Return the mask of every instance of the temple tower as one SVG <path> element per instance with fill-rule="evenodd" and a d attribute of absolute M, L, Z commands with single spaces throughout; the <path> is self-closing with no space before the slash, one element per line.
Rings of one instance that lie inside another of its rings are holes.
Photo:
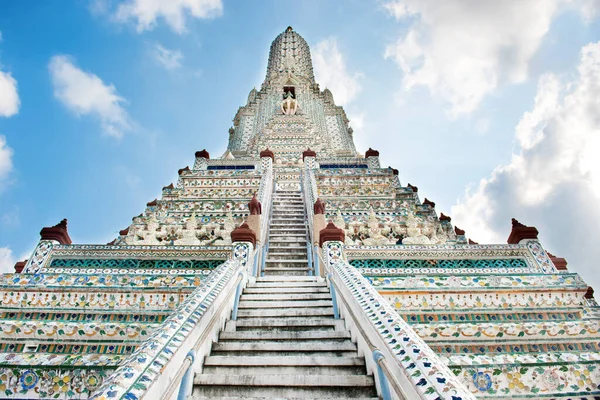
<path fill-rule="evenodd" d="M 600 395 L 600 314 L 591 288 L 577 274 L 568 271 L 566 260 L 549 254 L 539 241 L 537 229 L 513 220 L 507 244 L 479 244 L 473 241 L 428 199 L 419 197 L 418 186 L 401 183 L 398 169 L 381 167 L 377 149 L 357 153 L 349 120 L 329 89 L 320 89 L 314 75 L 309 45 L 290 26 L 271 43 L 265 80 L 259 89 L 251 89 L 246 103 L 235 113 L 225 154 L 214 158 L 204 149 L 178 171 L 178 179 L 166 187 L 107 245 L 71 243 L 66 220 L 40 231 L 40 241 L 27 261 L 16 264 L 16 273 L 0 276 L 0 398 L 124 399 L 299 398 L 470 399 L 595 398 Z"/>

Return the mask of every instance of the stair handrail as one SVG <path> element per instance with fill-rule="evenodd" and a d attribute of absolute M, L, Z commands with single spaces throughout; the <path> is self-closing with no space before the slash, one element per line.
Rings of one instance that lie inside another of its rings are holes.
<path fill-rule="evenodd" d="M 192 350 L 198 353 L 201 346 L 206 354 L 211 350 L 209 342 L 230 314 L 235 300 L 236 286 L 245 286 L 253 264 L 253 249 L 251 243 L 236 243 L 233 252 L 233 259 L 228 260 L 215 269 L 202 284 L 190 294 L 152 335 L 113 372 L 96 391 L 91 394 L 90 399 L 110 398 L 115 399 L 164 399 L 166 391 L 170 391 L 179 386 L 186 371 L 190 367 L 189 354 Z M 195 358 L 202 361 L 204 354 L 199 354 Z"/>
<path fill-rule="evenodd" d="M 309 266 L 313 269 L 315 275 L 319 276 L 317 255 L 313 248 L 314 228 L 313 224 L 314 218 L 314 213 L 313 206 L 316 200 L 316 183 L 313 170 L 307 165 L 303 172 L 301 169 L 301 187 L 304 197 L 305 214 L 307 219 L 308 230 L 307 235 L 307 249 L 310 260 Z"/>
<path fill-rule="evenodd" d="M 261 234 L 260 241 L 264 244 L 269 236 L 267 231 L 271 206 L 272 205 L 273 183 L 273 169 L 270 165 L 265 171 L 262 176 L 257 197 L 258 201 L 260 202 L 262 207 L 261 224 Z"/>
<path fill-rule="evenodd" d="M 435 394 L 441 399 L 459 398 L 465 400 L 477 399 L 457 378 L 448 367 L 416 333 L 412 328 L 398 313 L 373 287 L 366 278 L 347 262 L 343 253 L 343 242 L 332 241 L 324 243 L 322 248 L 323 266 L 326 270 L 329 284 L 335 286 L 335 294 L 340 301 L 336 302 L 342 317 L 349 316 L 351 320 L 346 317 L 346 322 L 354 332 L 364 340 L 373 354 L 374 361 L 381 369 L 394 392 L 393 398 L 404 399 L 430 399 Z M 375 367 L 374 372 L 382 387 L 380 371 Z"/>
<path fill-rule="evenodd" d="M 266 253 L 268 249 L 269 227 L 269 222 L 271 219 L 272 202 L 274 187 L 274 177 L 272 165 L 269 165 L 264 172 L 261 181 L 257 198 L 262 207 L 260 243 L 256 249 L 256 255 L 258 258 L 255 262 L 257 266 L 256 270 L 252 272 L 254 276 L 259 276 L 264 268 Z"/>

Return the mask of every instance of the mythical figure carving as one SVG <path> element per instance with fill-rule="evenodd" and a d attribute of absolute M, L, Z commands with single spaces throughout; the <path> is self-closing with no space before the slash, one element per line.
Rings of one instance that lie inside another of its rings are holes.
<path fill-rule="evenodd" d="M 422 232 L 419 226 L 419 221 L 415 216 L 413 212 L 409 212 L 406 222 L 407 228 L 407 237 L 402 240 L 402 244 L 431 244 L 431 240 L 426 236 Z"/>
<path fill-rule="evenodd" d="M 281 109 L 284 115 L 295 115 L 297 110 L 297 102 L 294 98 L 292 93 L 288 91 L 284 96 L 284 99 L 281 105 Z"/>

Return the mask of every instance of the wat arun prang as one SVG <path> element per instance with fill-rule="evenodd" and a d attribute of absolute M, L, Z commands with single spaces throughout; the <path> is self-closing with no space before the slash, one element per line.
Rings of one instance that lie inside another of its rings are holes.
<path fill-rule="evenodd" d="M 335 105 L 333 92 L 321 89 L 315 80 L 309 46 L 292 28 L 287 28 L 271 45 L 265 80 L 259 90 L 251 89 L 246 104 L 235 113 L 226 153 L 214 159 L 206 150 L 196 152 L 194 163 L 179 170 L 178 181 L 163 188 L 161 198 L 150 201 L 142 213 L 108 245 L 71 244 L 66 221 L 41 230 L 41 240 L 29 259 L 16 265 L 16 273 L 1 276 L 0 397 L 19 398 L 85 398 L 111 380 L 118 367 L 129 363 L 135 351 L 149 341 L 194 290 L 202 286 L 231 255 L 238 235 L 254 235 L 257 275 L 265 274 L 261 259 L 268 256 L 269 215 L 262 211 L 269 208 L 272 191 L 302 191 L 311 228 L 309 274 L 324 275 L 317 263 L 326 259 L 323 242 L 339 242 L 343 259 L 356 268 L 425 342 L 467 390 L 478 398 L 595 398 L 600 395 L 600 322 L 592 289 L 575 273 L 568 272 L 566 261 L 547 252 L 537 238 L 538 231 L 515 220 L 506 244 L 479 244 L 467 239 L 464 231 L 452 225 L 450 217 L 436 211 L 434 201 L 419 198 L 417 186 L 401 183 L 397 169 L 380 167 L 378 150 L 356 151 L 352 128 L 343 107 Z"/>

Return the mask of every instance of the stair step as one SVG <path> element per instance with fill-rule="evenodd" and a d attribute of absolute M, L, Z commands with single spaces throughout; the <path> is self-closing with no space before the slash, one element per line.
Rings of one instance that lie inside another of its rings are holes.
<path fill-rule="evenodd" d="M 289 252 L 288 254 L 284 253 L 274 253 L 270 252 L 266 255 L 268 256 L 270 260 L 278 261 L 283 260 L 300 260 L 307 259 L 307 252 L 305 248 L 305 251 L 300 251 L 296 253 Z"/>
<path fill-rule="evenodd" d="M 243 396 L 240 398 L 249 399 L 256 398 L 261 400 L 270 399 L 319 399 L 332 398 L 345 399 L 352 398 L 367 399 L 378 398 L 373 383 L 358 386 L 354 385 L 335 386 L 327 385 L 322 385 L 308 386 L 277 385 L 273 386 L 255 385 L 246 386 L 244 381 L 238 380 L 239 384 L 235 385 L 236 380 L 241 375 L 229 375 L 228 382 L 233 382 L 233 385 L 226 384 L 208 380 L 202 385 L 203 380 L 199 379 L 204 375 L 196 375 L 192 397 L 193 400 L 202 399 L 236 398 L 235 396 Z M 261 375 L 268 381 L 275 382 L 274 379 L 279 379 L 272 375 Z M 338 379 L 334 376 L 326 376 L 324 381 L 330 380 L 331 381 Z M 221 375 L 221 382 L 225 380 L 226 376 Z M 245 378 L 253 381 L 256 378 Z M 373 382 L 372 377 L 370 382 Z"/>
<path fill-rule="evenodd" d="M 295 294 L 303 294 L 326 293 L 330 293 L 329 289 L 325 286 L 326 287 L 248 287 L 244 290 L 244 294 L 280 294 L 284 293 Z"/>
<path fill-rule="evenodd" d="M 323 281 L 316 277 L 257 277 L 256 280 L 258 282 L 312 282 Z"/>
<path fill-rule="evenodd" d="M 265 263 L 269 265 L 286 266 L 302 266 L 306 267 L 308 262 L 308 259 L 287 260 L 279 260 L 266 258 Z"/>
<path fill-rule="evenodd" d="M 222 385 L 245 386 L 304 386 L 331 387 L 346 386 L 351 387 L 372 386 L 374 383 L 372 376 L 352 376 L 346 375 L 334 376 L 288 375 L 276 374 L 254 375 L 223 375 L 202 374 L 194 376 L 194 384 L 201 385 Z"/>
<path fill-rule="evenodd" d="M 349 332 L 345 331 L 280 331 L 276 332 L 262 330 L 264 331 L 240 331 L 228 332 L 224 331 L 220 333 L 219 340 L 270 340 L 310 340 L 333 339 L 349 339 L 350 337 Z"/>
<path fill-rule="evenodd" d="M 330 318 L 316 318 L 312 317 L 304 318 L 300 317 L 280 318 L 272 318 L 245 318 L 236 321 L 236 328 L 243 327 L 278 328 L 287 327 L 285 328 L 294 327 L 320 327 L 318 328 L 332 327 L 337 330 L 344 330 L 344 321 L 342 320 Z"/>
<path fill-rule="evenodd" d="M 288 265 L 284 266 L 277 266 L 272 264 L 265 266 L 264 272 L 300 272 L 306 273 L 303 275 L 292 275 L 295 276 L 306 276 L 309 274 L 306 274 L 312 270 L 305 266 L 299 267 L 301 266 L 292 266 Z M 278 276 L 286 276 L 285 274 L 281 274 Z"/>
<path fill-rule="evenodd" d="M 268 398 L 273 398 L 271 397 L 248 397 L 244 395 L 243 397 L 234 397 L 226 396 L 228 397 L 218 396 L 205 397 L 203 396 L 192 396 L 189 400 L 264 400 Z M 287 397 L 287 400 L 321 400 L 325 397 Z M 379 400 L 379 397 L 350 397 L 356 400 Z M 329 398 L 336 398 L 334 397 L 326 397 Z M 343 398 L 348 398 L 347 396 Z"/>
<path fill-rule="evenodd" d="M 241 301 L 249 300 L 252 301 L 282 301 L 305 300 L 324 300 L 331 299 L 331 295 L 328 291 L 327 293 L 301 294 L 303 293 L 295 294 L 286 293 L 284 294 L 248 294 L 244 293 L 241 297 Z M 265 278 L 276 278 L 276 276 L 265 276 Z"/>
<path fill-rule="evenodd" d="M 287 281 L 283 282 L 271 281 L 258 281 L 258 280 L 254 283 L 249 283 L 247 288 L 305 288 L 311 288 L 326 287 L 326 283 L 323 281 Z"/>
<path fill-rule="evenodd" d="M 255 317 L 293 317 L 316 316 L 334 316 L 333 307 L 319 307 L 321 308 L 312 307 L 310 308 L 282 308 L 260 309 L 238 309 L 238 318 Z"/>
<path fill-rule="evenodd" d="M 271 341 L 252 341 L 248 342 L 242 341 L 229 341 L 213 343 L 212 352 L 224 351 L 256 351 L 307 352 L 317 352 L 356 351 L 356 344 L 348 340 L 342 342 L 338 341 L 322 340 L 318 342 L 296 341 L 285 341 L 281 342 Z"/>
<path fill-rule="evenodd" d="M 297 246 L 291 245 L 290 244 L 294 242 L 285 242 L 281 241 L 279 242 L 270 242 L 268 246 L 269 246 L 269 251 L 283 251 L 298 250 L 302 250 L 306 251 L 306 246 L 302 246 L 298 245 Z"/>
<path fill-rule="evenodd" d="M 208 356 L 205 361 L 205 365 L 215 366 L 219 365 L 242 366 L 246 365 L 249 366 L 364 366 L 365 364 L 363 357 L 345 357 L 347 358 L 315 356 L 313 357 L 303 356 L 290 356 L 286 357 L 274 356 L 233 356 L 229 357 L 215 356 Z"/>
<path fill-rule="evenodd" d="M 270 301 L 255 301 L 243 299 L 239 302 L 239 309 L 266 308 L 288 308 L 311 307 L 332 307 L 332 300 L 320 300 L 298 301 L 280 301 L 276 302 Z"/>
<path fill-rule="evenodd" d="M 244 374 L 249 375 L 281 374 L 290 375 L 365 375 L 366 371 L 365 367 L 357 366 L 335 366 L 331 367 L 315 366 L 272 366 L 268 367 L 264 366 L 251 367 L 247 366 L 208 366 L 204 365 L 203 374 L 238 375 Z"/>
<path fill-rule="evenodd" d="M 309 275 L 309 269 L 282 268 L 280 269 L 276 268 L 270 269 L 264 269 L 264 276 L 305 276 Z"/>

